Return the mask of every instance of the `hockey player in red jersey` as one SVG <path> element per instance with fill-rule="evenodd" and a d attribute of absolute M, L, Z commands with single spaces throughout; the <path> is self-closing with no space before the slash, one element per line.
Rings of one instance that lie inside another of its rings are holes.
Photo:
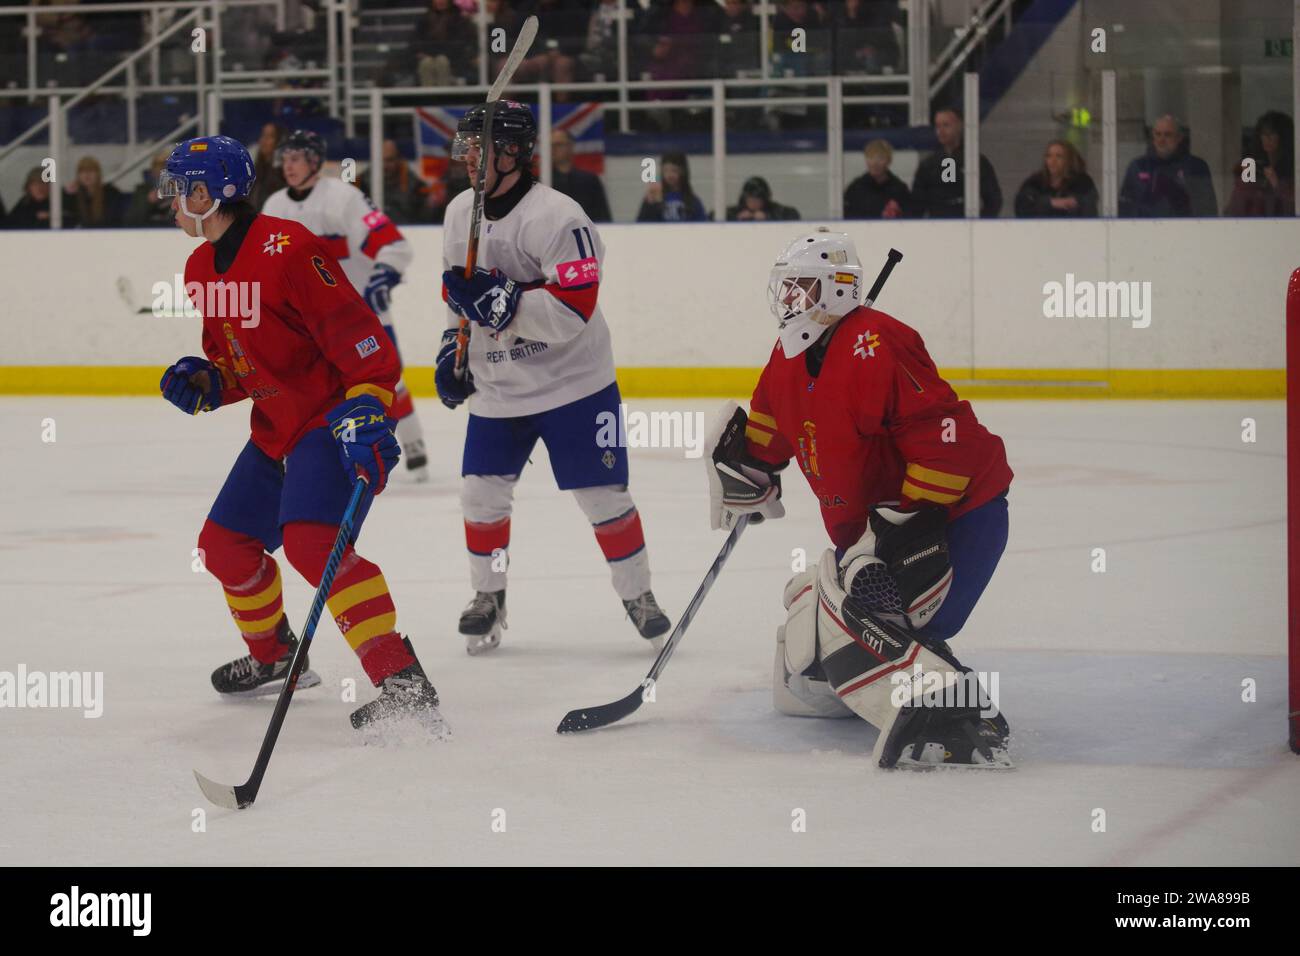
<path fill-rule="evenodd" d="M 998 563 L 1007 541 L 1007 493 L 1012 477 L 1001 439 L 989 432 L 939 374 L 916 331 L 883 312 L 859 304 L 863 273 L 850 238 L 843 234 L 818 231 L 789 243 L 772 269 L 768 298 L 780 325 L 779 339 L 754 391 L 749 414 L 733 404 L 715 428 L 710 474 L 713 528 L 731 527 L 742 513 L 754 520 L 782 517 L 780 470 L 794 459 L 819 502 L 832 545 L 814 568 L 791 579 L 784 594 L 788 622 L 779 630 L 774 679 L 775 706 L 784 713 L 805 716 L 861 716 L 880 730 L 875 757 L 882 767 L 949 765 L 1007 768 L 1007 724 L 968 669 L 958 663 L 946 642 L 962 628 Z"/>
<path fill-rule="evenodd" d="M 322 239 L 381 323 L 397 349 L 397 339 L 390 306 L 392 290 L 402 282 L 414 252 L 397 227 L 358 187 L 324 173 L 325 141 L 318 133 L 299 129 L 288 136 L 277 152 L 287 186 L 268 197 L 263 207 L 264 214 L 300 222 Z M 401 444 L 406 471 L 417 481 L 428 481 L 427 455 L 422 428 L 409 393 L 399 376 L 389 414 L 396 420 L 394 430 Z"/>
<path fill-rule="evenodd" d="M 229 610 L 250 653 L 214 671 L 211 682 L 220 694 L 277 693 L 297 643 L 284 613 L 280 570 L 272 554 L 283 544 L 287 559 L 314 587 L 319 584 L 358 470 L 364 468 L 372 494 L 380 494 L 401 453 L 389 417 L 400 369 L 394 347 L 323 242 L 299 223 L 258 214 L 247 200 L 254 179 L 248 150 L 231 138 L 219 136 L 186 140 L 174 149 L 159 180 L 159 194 L 172 197 L 176 223 L 191 237 L 204 239 L 185 264 L 186 290 L 203 316 L 202 356 L 185 356 L 167 369 L 159 385 L 165 398 L 187 413 L 210 412 L 251 398 L 251 438 L 235 461 L 197 541 L 206 567 L 222 584 Z M 390 717 L 412 714 L 436 732 L 444 732 L 437 695 L 407 640 L 397 632 L 394 603 L 380 569 L 349 546 L 341 561 L 326 605 L 381 696 L 351 714 L 357 729 Z M 356 518 L 353 544 L 364 519 L 368 499 Z M 298 687 L 320 682 L 307 670 Z"/>

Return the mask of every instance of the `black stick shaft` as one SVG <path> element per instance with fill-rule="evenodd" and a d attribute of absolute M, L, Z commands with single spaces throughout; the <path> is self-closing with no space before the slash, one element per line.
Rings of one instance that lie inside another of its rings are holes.
<path fill-rule="evenodd" d="M 869 291 L 863 307 L 871 307 L 878 297 L 883 287 L 893 270 L 896 264 L 902 260 L 903 254 L 896 249 L 891 248 L 887 256 L 887 260 Z"/>

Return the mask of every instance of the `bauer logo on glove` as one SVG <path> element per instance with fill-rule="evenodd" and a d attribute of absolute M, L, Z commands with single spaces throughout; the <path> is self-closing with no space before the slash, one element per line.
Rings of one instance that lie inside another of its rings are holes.
<path fill-rule="evenodd" d="M 442 275 L 449 303 L 470 321 L 496 332 L 503 330 L 512 322 L 518 307 L 522 289 L 515 281 L 483 269 L 476 269 L 473 276 L 467 280 L 460 270 L 448 270 Z"/>

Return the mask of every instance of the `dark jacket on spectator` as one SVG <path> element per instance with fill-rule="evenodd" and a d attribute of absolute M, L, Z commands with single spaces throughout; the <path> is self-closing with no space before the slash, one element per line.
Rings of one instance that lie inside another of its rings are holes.
<path fill-rule="evenodd" d="M 891 199 L 899 205 L 901 218 L 913 215 L 911 194 L 905 183 L 890 171 L 884 184 L 878 182 L 867 172 L 852 181 L 846 189 L 844 197 L 844 218 L 849 219 L 882 219 L 885 208 Z"/>
<path fill-rule="evenodd" d="M 552 170 L 552 188 L 575 200 L 593 222 L 602 223 L 610 222 L 612 218 L 605 190 L 599 177 L 587 171 L 574 168 L 566 173 Z"/>
<path fill-rule="evenodd" d="M 916 215 L 921 218 L 964 218 L 964 147 L 959 146 L 952 156 L 956 161 L 956 175 L 953 182 L 945 182 L 943 178 L 943 160 L 949 158 L 940 150 L 925 157 L 918 166 L 912 188 L 912 200 Z M 994 169 L 986 156 L 980 155 L 980 218 L 996 218 L 1002 206 L 1002 195 Z"/>
<path fill-rule="evenodd" d="M 5 218 L 4 227 L 10 229 L 29 229 L 50 228 L 50 202 L 48 198 L 42 202 L 35 202 L 25 192 Z M 74 224 L 69 209 L 68 198 L 65 194 L 64 203 L 63 224 L 65 228 Z"/>
<path fill-rule="evenodd" d="M 835 73 L 859 72 L 880 73 L 886 67 L 895 68 L 899 65 L 900 51 L 892 24 L 900 14 L 897 0 L 861 0 L 851 13 L 845 0 L 839 0 L 831 6 L 830 19 L 834 34 L 834 51 Z"/>
<path fill-rule="evenodd" d="M 1150 218 L 1185 217 L 1215 217 L 1219 213 L 1209 167 L 1204 160 L 1191 155 L 1185 140 L 1169 159 L 1158 158 L 1151 146 L 1145 155 L 1132 161 L 1128 168 L 1119 193 L 1118 211 L 1121 217 Z"/>
<path fill-rule="evenodd" d="M 665 192 L 663 202 L 651 204 L 648 200 L 643 201 L 637 216 L 637 222 L 663 222 L 708 221 L 709 218 L 698 196 L 693 195 L 688 204 L 680 192 Z"/>
<path fill-rule="evenodd" d="M 801 219 L 799 211 L 794 207 L 785 205 L 769 200 L 765 205 L 766 221 L 792 221 Z M 742 205 L 727 207 L 726 216 L 726 221 L 752 221 L 750 220 L 740 220 L 739 215 Z"/>
<path fill-rule="evenodd" d="M 1019 218 L 1095 218 L 1098 214 L 1098 192 L 1090 176 L 1083 172 L 1056 189 L 1052 188 L 1045 173 L 1041 170 L 1025 180 L 1015 198 L 1015 215 Z M 1052 206 L 1051 199 L 1074 197 L 1079 205 L 1073 210 L 1058 209 Z"/>
<path fill-rule="evenodd" d="M 173 226 L 175 218 L 171 208 L 171 199 L 167 197 L 152 198 L 156 187 L 147 181 L 137 186 L 132 193 L 123 224 L 128 227 L 150 227 Z"/>
<path fill-rule="evenodd" d="M 97 220 L 93 219 L 93 206 L 91 194 L 79 186 L 76 192 L 70 195 L 65 193 L 64 200 L 64 208 L 71 213 L 72 221 L 79 228 L 116 228 L 121 226 L 126 203 L 125 195 L 114 186 L 108 183 L 103 183 L 102 212 Z"/>
<path fill-rule="evenodd" d="M 1289 171 L 1278 175 L 1278 188 L 1274 188 L 1265 175 L 1265 162 L 1260 162 L 1256 170 L 1257 181 L 1253 183 L 1242 182 L 1242 167 L 1238 167 L 1235 176 L 1235 185 L 1223 215 L 1234 217 L 1290 217 L 1295 215 L 1295 181 Z"/>
<path fill-rule="evenodd" d="M 412 37 L 411 50 L 416 56 L 425 55 L 432 56 L 443 55 L 447 57 L 453 75 L 468 79 L 474 59 L 478 51 L 478 36 L 476 26 L 454 5 L 445 11 L 429 9 L 418 22 Z"/>
<path fill-rule="evenodd" d="M 383 211 L 396 225 L 411 224 L 421 222 L 425 194 L 423 182 L 410 171 L 410 167 L 403 162 L 394 175 L 384 171 L 384 200 Z M 370 177 L 371 169 L 360 177 L 357 186 L 364 194 L 373 198 Z"/>

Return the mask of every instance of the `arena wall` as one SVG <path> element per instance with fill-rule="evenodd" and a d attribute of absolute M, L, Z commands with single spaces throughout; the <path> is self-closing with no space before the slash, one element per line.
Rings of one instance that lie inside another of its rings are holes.
<path fill-rule="evenodd" d="M 891 245 L 905 254 L 880 299 L 880 307 L 921 331 L 936 362 L 964 395 L 1019 397 L 1280 397 L 1284 394 L 1284 303 L 1288 275 L 1300 262 L 1300 225 L 1294 220 L 840 223 L 858 244 L 869 286 Z M 0 392 L 55 394 L 147 394 L 156 390 L 159 371 L 178 356 L 199 351 L 198 320 L 137 311 L 152 304 L 154 283 L 171 283 L 195 242 L 172 230 L 0 232 L 0 255 L 8 265 Z M 601 227 L 608 259 L 599 299 L 612 334 L 621 383 L 628 397 L 746 395 L 775 340 L 775 323 L 766 303 L 767 270 L 784 242 L 816 223 L 615 225 Z M 437 226 L 404 229 L 415 248 L 414 266 L 394 295 L 395 325 L 415 395 L 433 395 L 431 364 L 446 316 L 439 297 L 441 230 Z M 1146 317 L 1046 317 L 1046 283 L 1123 282 L 1150 293 Z"/>

